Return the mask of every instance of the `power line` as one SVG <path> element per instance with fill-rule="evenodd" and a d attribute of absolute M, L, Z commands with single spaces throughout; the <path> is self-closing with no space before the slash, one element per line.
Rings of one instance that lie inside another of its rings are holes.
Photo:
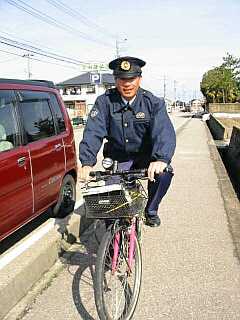
<path fill-rule="evenodd" d="M 1 39 L 4 41 L 10 42 L 10 43 L 22 46 L 24 48 L 26 48 L 40 51 L 41 52 L 46 53 L 53 56 L 64 59 L 66 59 L 73 62 L 86 64 L 88 62 L 83 62 L 83 61 L 61 55 L 45 50 L 42 49 L 38 47 L 29 41 L 25 40 L 22 41 L 28 42 L 34 45 L 29 45 L 26 43 L 21 42 L 17 40 L 14 40 L 10 38 L 4 37 L 0 35 L 0 39 Z M 5 32 L 0 31 L 0 32 L 5 33 Z M 8 34 L 7 32 L 6 34 Z"/>
<path fill-rule="evenodd" d="M 26 43 L 27 45 L 28 43 L 35 46 L 39 46 L 44 49 L 44 48 L 48 50 L 53 50 L 53 48 L 48 47 L 44 45 L 41 43 L 32 42 L 23 38 L 19 37 L 17 37 L 14 35 L 8 32 L 0 30 L 0 33 L 3 34 L 4 34 L 4 36 L 12 37 L 16 41 L 22 41 Z M 39 50 L 43 50 L 41 49 L 39 48 Z"/>
<path fill-rule="evenodd" d="M 61 64 L 48 61 L 46 61 L 36 58 L 31 57 L 31 61 L 32 60 L 45 63 L 48 64 L 56 65 L 66 68 L 73 69 L 77 69 L 76 67 L 64 65 Z M 13 55 L 23 58 L 24 58 L 24 55 L 19 54 L 15 53 L 5 50 L 0 49 L 0 52 L 2 52 Z"/>
<path fill-rule="evenodd" d="M 42 48 L 37 47 L 37 44 L 27 40 L 26 39 L 18 38 L 11 34 L 7 32 L 4 32 L 0 30 L 0 39 L 9 43 L 19 45 L 25 50 L 28 49 L 32 49 L 40 51 L 38 52 L 46 53 L 54 57 L 61 58 L 67 60 L 67 62 L 74 62 L 78 64 L 91 65 L 89 64 L 96 63 L 105 63 L 102 61 L 90 61 L 92 60 L 86 61 L 78 60 L 78 59 L 62 55 L 47 50 L 43 50 L 42 47 L 45 47 L 41 44 L 38 44 Z M 14 38 L 13 39 L 1 36 L 1 33 L 8 35 L 9 35 Z M 45 46 L 46 49 L 53 50 L 52 48 L 46 47 Z M 29 43 L 30 43 L 30 45 L 26 44 Z M 20 39 L 21 41 L 17 40 Z M 23 41 L 25 42 L 20 42 Z"/>
<path fill-rule="evenodd" d="M 79 12 L 79 10 L 75 10 L 65 4 L 61 1 L 51 0 L 45 0 L 56 8 L 68 15 L 79 20 L 85 25 L 91 28 L 93 28 L 102 33 L 112 38 L 114 38 L 116 37 L 112 34 L 108 32 L 103 28 L 92 21 Z"/>
<path fill-rule="evenodd" d="M 103 65 L 105 63 L 101 62 L 92 61 L 86 62 L 64 56 L 44 50 L 41 49 L 35 46 L 29 45 L 28 44 L 5 37 L 0 36 L 0 43 L 17 49 L 24 50 L 24 52 L 28 52 L 33 53 L 37 55 L 43 56 L 47 58 L 71 64 L 75 66 L 80 66 L 89 67 L 91 71 L 93 69 L 91 68 L 90 68 L 93 64 L 98 65 L 99 63 Z M 41 61 L 45 63 L 46 63 L 46 61 L 38 59 L 34 60 Z M 64 65 L 55 63 L 55 65 L 59 65 L 62 66 Z M 73 68 L 71 69 L 75 69 L 77 68 Z M 66 67 L 68 66 L 63 66 Z"/>
<path fill-rule="evenodd" d="M 0 52 L 5 52 L 3 53 L 11 54 L 17 56 L 22 57 L 22 55 L 14 53 L 4 50 L 0 49 Z"/>
<path fill-rule="evenodd" d="M 91 41 L 109 47 L 113 47 L 108 44 L 102 41 L 95 39 L 84 33 L 68 25 L 63 23 L 40 11 L 39 10 L 32 7 L 21 0 L 15 0 L 17 1 L 11 0 L 5 0 L 6 2 L 22 11 L 23 11 L 40 20 L 56 27 L 67 32 L 69 32 L 78 36 L 88 41 Z M 16 1 L 21 3 L 23 5 L 16 3 Z"/>
<path fill-rule="evenodd" d="M 29 46 L 21 43 L 17 41 L 14 41 L 10 39 L 3 37 L 0 36 L 0 43 L 19 49 L 27 51 L 33 53 L 49 58 L 64 62 L 65 62 L 76 65 L 87 64 L 86 62 L 74 60 L 67 58 L 62 58 L 59 56 L 58 55 L 46 52 L 38 48 Z"/>
<path fill-rule="evenodd" d="M 83 65 L 89 64 L 89 65 L 93 63 L 106 63 L 102 61 L 90 60 L 88 62 L 76 59 L 77 58 L 74 58 L 62 55 L 52 52 L 53 48 L 47 47 L 44 45 L 40 43 L 32 42 L 28 40 L 18 37 L 17 37 L 10 33 L 0 30 L 0 37 L 4 38 L 4 39 L 13 43 L 14 42 L 28 48 L 33 48 L 38 50 L 41 52 L 47 53 L 57 57 L 63 58 L 75 62 L 85 64 Z M 1 33 L 12 37 L 12 39 L 10 38 L 5 37 L 1 36 Z M 45 50 L 41 49 L 43 48 L 47 49 Z M 29 43 L 30 45 L 27 44 Z M 40 45 L 40 49 L 39 47 Z"/>

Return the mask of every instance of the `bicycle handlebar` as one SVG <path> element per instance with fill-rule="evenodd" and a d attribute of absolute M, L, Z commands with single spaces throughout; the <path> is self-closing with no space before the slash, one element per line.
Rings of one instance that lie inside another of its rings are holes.
<path fill-rule="evenodd" d="M 148 169 L 134 169 L 130 170 L 120 170 L 112 171 L 114 170 L 98 171 L 91 171 L 89 175 L 92 177 L 94 177 L 98 180 L 103 180 L 112 176 L 118 176 L 123 178 L 127 178 L 129 177 L 137 179 L 143 179 L 148 177 Z M 171 166 L 167 166 L 164 170 L 164 172 L 173 172 L 173 170 Z"/>
<path fill-rule="evenodd" d="M 131 177 L 132 178 L 139 179 L 146 178 L 147 176 L 147 169 L 136 169 L 132 170 L 120 170 L 112 171 L 114 170 L 98 171 L 91 171 L 89 175 L 92 177 L 96 177 L 95 178 L 100 180 L 101 179 L 107 178 L 113 176 L 119 176 L 123 178 Z"/>

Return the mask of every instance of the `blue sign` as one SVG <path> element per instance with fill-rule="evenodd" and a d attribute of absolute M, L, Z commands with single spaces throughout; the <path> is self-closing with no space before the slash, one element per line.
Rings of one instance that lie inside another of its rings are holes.
<path fill-rule="evenodd" d="M 93 73 L 95 74 L 91 74 L 91 83 L 98 84 L 102 83 L 101 82 L 101 77 L 99 73 Z"/>

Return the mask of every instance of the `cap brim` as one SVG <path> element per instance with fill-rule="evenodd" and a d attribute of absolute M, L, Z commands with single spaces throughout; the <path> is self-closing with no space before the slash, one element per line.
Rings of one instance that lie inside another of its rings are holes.
<path fill-rule="evenodd" d="M 122 72 L 124 73 L 117 72 L 119 73 L 114 73 L 114 75 L 113 73 L 114 77 L 118 78 L 127 79 L 131 78 L 140 77 L 141 75 L 141 73 L 139 72 L 135 73 L 137 72 L 131 73 Z"/>

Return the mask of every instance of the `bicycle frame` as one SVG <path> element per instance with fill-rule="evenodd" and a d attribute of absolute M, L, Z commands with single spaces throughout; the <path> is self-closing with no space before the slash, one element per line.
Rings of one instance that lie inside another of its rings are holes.
<path fill-rule="evenodd" d="M 127 234 L 127 235 L 129 238 L 128 258 L 128 273 L 130 273 L 132 272 L 132 268 L 133 258 L 135 250 L 136 232 L 136 217 L 133 217 L 132 221 L 131 222 L 130 230 Z M 120 234 L 118 231 L 115 236 L 114 242 L 114 246 L 112 262 L 112 274 L 114 274 L 117 269 L 117 262 L 120 249 Z"/>

